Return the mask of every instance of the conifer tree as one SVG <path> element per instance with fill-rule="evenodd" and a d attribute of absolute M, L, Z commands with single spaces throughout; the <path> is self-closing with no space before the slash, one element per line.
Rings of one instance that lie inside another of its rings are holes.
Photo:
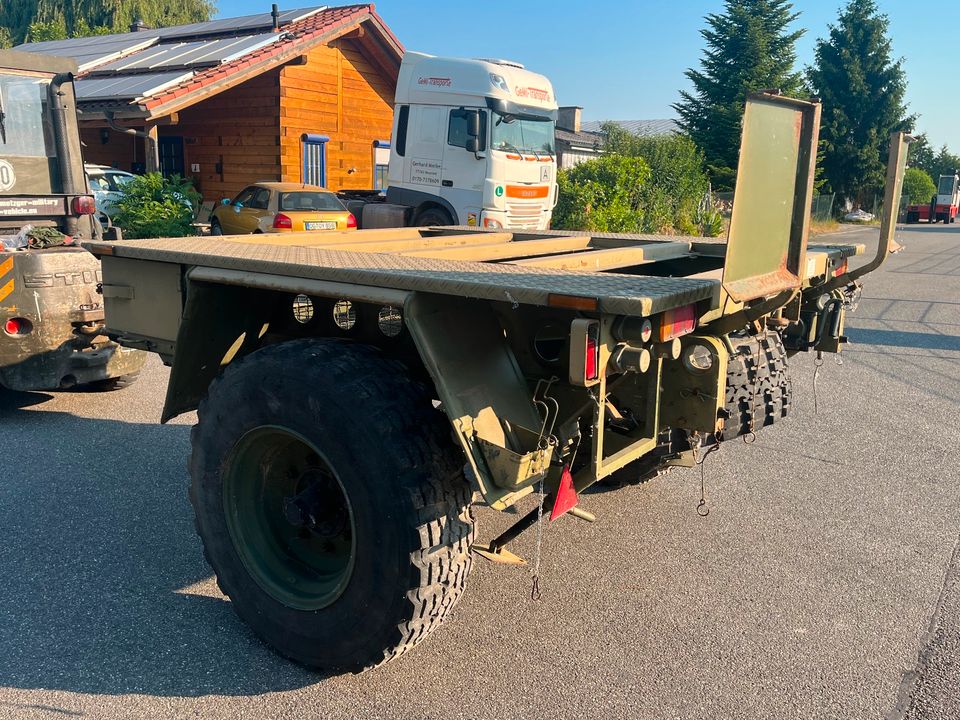
<path fill-rule="evenodd" d="M 885 169 L 890 133 L 897 130 L 909 130 L 915 118 L 907 116 L 905 101 L 906 79 L 901 60 L 893 60 L 888 18 L 880 13 L 874 0 L 850 0 L 841 11 L 836 24 L 829 26 L 828 38 L 818 40 L 815 51 L 815 65 L 807 70 L 808 81 L 813 93 L 821 98 L 823 105 L 821 128 L 822 169 L 830 190 L 851 201 L 862 202 L 881 190 L 885 179 Z"/>
<path fill-rule="evenodd" d="M 797 95 L 802 92 L 802 75 L 795 70 L 796 55 L 795 44 L 804 31 L 788 29 L 798 16 L 789 0 L 726 0 L 723 13 L 706 15 L 707 27 L 700 32 L 707 44 L 701 60 L 701 69 L 690 69 L 685 73 L 693 85 L 693 92 L 681 91 L 681 101 L 674 106 L 680 117 L 680 126 L 697 144 L 703 152 L 714 186 L 723 189 L 732 187 L 735 177 L 740 139 L 741 123 L 746 96 L 751 92 L 779 88 L 784 94 Z"/>

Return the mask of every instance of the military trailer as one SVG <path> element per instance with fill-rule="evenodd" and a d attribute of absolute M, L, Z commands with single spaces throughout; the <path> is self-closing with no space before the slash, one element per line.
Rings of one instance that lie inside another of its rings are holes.
<path fill-rule="evenodd" d="M 0 299 L 0 389 L 23 390 L 55 389 L 82 385 L 97 389 L 113 389 L 130 383 L 143 365 L 145 354 L 119 346 L 103 334 L 104 316 L 102 297 L 99 293 L 100 267 L 96 258 L 76 243 L 99 237 L 94 199 L 88 191 L 81 154 L 72 75 L 77 66 L 71 60 L 5 50 L 0 52 Z"/>
<path fill-rule="evenodd" d="M 887 213 L 876 258 L 852 270 L 850 263 L 864 245 L 807 244 L 820 105 L 767 94 L 750 98 L 745 113 L 738 182 L 728 239 L 542 231 L 533 233 L 493 232 L 466 227 L 411 228 L 343 233 L 154 240 L 90 244 L 103 263 L 108 330 L 120 343 L 157 353 L 172 366 L 162 420 L 199 409 L 192 439 L 190 496 L 207 558 L 237 613 L 280 653 L 310 666 L 358 671 L 385 662 L 416 644 L 440 624 L 464 592 L 474 552 L 496 561 L 523 563 L 507 546 L 519 533 L 548 518 L 594 518 L 577 504 L 577 492 L 610 477 L 641 479 L 673 465 L 691 465 L 719 441 L 758 431 L 788 415 L 792 400 L 787 358 L 793 352 L 840 352 L 845 312 L 863 274 L 878 266 L 893 248 L 893 219 Z M 499 537 L 478 544 L 472 504 L 504 510 L 520 503 L 534 506 Z M 896 208 L 903 174 L 906 136 L 893 137 L 885 208 Z"/>

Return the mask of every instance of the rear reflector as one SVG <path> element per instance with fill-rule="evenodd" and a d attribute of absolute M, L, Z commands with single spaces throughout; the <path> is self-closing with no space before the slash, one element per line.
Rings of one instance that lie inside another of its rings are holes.
<path fill-rule="evenodd" d="M 93 215 L 96 211 L 96 206 L 94 197 L 90 196 L 78 196 L 73 198 L 72 203 L 72 209 L 74 214 L 81 215 Z"/>
<path fill-rule="evenodd" d="M 552 521 L 561 516 L 577 505 L 578 501 L 578 496 L 573 481 L 569 466 L 565 465 L 562 472 L 555 502 L 551 512 L 550 519 Z"/>
<path fill-rule="evenodd" d="M 550 293 L 548 296 L 548 306 L 555 307 L 591 311 L 597 311 L 599 302 L 598 298 Z"/>
<path fill-rule="evenodd" d="M 665 311 L 661 317 L 660 330 L 660 342 L 666 342 L 691 332 L 696 328 L 696 312 L 695 305 L 690 305 Z"/>
<path fill-rule="evenodd" d="M 846 273 L 848 269 L 848 259 L 843 259 L 834 269 L 832 273 L 833 277 L 837 277 L 841 275 Z"/>

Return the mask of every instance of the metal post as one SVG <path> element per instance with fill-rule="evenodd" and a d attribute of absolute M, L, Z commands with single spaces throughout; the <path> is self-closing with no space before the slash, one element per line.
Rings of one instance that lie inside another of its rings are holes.
<path fill-rule="evenodd" d="M 156 124 L 148 124 L 145 129 L 145 157 L 146 171 L 149 173 L 156 172 L 160 172 L 158 136 L 158 128 Z"/>

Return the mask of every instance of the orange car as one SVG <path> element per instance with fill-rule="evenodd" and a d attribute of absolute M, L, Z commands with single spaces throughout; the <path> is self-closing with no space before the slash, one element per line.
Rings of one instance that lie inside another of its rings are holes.
<path fill-rule="evenodd" d="M 231 201 L 225 198 L 211 215 L 211 234 L 215 235 L 297 231 L 326 231 L 356 229 L 357 225 L 355 217 L 345 207 L 334 193 L 320 187 L 295 183 L 261 182 L 248 186 Z"/>

